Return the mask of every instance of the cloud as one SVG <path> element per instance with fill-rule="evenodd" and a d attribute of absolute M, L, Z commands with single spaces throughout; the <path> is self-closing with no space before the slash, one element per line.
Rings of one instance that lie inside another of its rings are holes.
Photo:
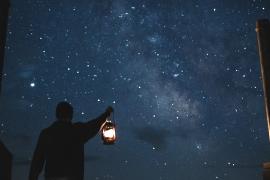
<path fill-rule="evenodd" d="M 14 162 L 13 160 L 15 166 L 27 166 L 31 164 L 31 159 L 16 157 L 15 156 Z M 85 158 L 85 162 L 88 163 L 94 162 L 99 160 L 103 158 L 101 156 L 93 155 L 86 155 Z"/>
<path fill-rule="evenodd" d="M 85 162 L 92 162 L 97 161 L 102 159 L 102 157 L 97 155 L 86 155 L 85 160 Z"/>
<path fill-rule="evenodd" d="M 26 134 L 20 133 L 9 133 L 7 134 L 3 134 L 2 137 L 3 141 L 7 142 L 7 145 L 17 147 L 15 146 L 30 145 L 32 144 L 32 140 L 31 136 Z"/>
<path fill-rule="evenodd" d="M 165 129 L 160 128 L 156 128 L 148 126 L 147 127 L 139 128 L 135 128 L 133 132 L 134 132 L 136 138 L 149 144 L 158 150 L 162 150 L 166 148 L 167 144 L 166 140 L 170 135 L 171 137 L 171 132 Z"/>
<path fill-rule="evenodd" d="M 28 64 L 28 65 L 21 66 L 19 70 L 19 77 L 21 77 L 23 79 L 27 79 L 31 77 L 34 72 L 37 68 L 37 66 L 32 64 Z"/>

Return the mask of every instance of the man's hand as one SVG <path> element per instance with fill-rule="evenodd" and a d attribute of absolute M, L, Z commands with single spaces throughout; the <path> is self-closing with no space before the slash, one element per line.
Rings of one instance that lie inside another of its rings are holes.
<path fill-rule="evenodd" d="M 108 106 L 106 110 L 107 113 L 110 114 L 115 110 L 110 106 Z"/>

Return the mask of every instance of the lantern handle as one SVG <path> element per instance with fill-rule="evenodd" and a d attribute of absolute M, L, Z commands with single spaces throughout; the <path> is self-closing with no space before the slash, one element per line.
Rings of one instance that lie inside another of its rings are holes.
<path fill-rule="evenodd" d="M 116 124 L 114 116 L 114 112 L 115 111 L 111 112 L 110 117 L 111 117 L 111 121 L 115 124 Z"/>
<path fill-rule="evenodd" d="M 115 125 L 114 112 L 109 113 L 111 114 L 106 118 L 106 120 L 101 126 L 99 130 L 100 132 L 103 128 L 103 127 L 106 123 L 106 122 L 110 121 L 114 123 Z"/>

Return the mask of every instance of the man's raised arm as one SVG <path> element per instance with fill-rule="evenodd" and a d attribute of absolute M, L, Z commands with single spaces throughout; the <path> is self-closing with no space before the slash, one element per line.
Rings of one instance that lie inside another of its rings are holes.
<path fill-rule="evenodd" d="M 83 142 L 87 142 L 90 138 L 94 137 L 99 131 L 101 127 L 104 123 L 105 122 L 107 117 L 113 112 L 113 108 L 109 106 L 106 110 L 106 111 L 96 118 L 85 123 L 76 123 L 74 124 L 75 126 L 78 130 L 80 135 L 81 135 Z"/>

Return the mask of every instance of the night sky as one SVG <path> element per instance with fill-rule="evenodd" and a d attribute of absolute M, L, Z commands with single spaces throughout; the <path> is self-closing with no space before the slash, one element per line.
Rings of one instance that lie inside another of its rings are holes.
<path fill-rule="evenodd" d="M 11 4 L 6 47 L 3 86 L 0 104 L 0 136 L 14 156 L 13 180 L 26 180 L 29 172 L 29 163 L 40 131 L 50 125 L 55 119 L 55 107 L 58 102 L 65 100 L 72 104 L 75 112 L 73 122 L 86 121 L 96 117 L 109 105 L 114 106 L 118 140 L 114 146 L 103 145 L 100 135 L 89 141 L 85 147 L 86 157 L 85 180 L 136 180 L 140 179 L 157 180 L 210 180 L 219 179 L 234 180 L 238 179 L 253 180 L 263 179 L 261 164 L 270 160 L 270 147 L 264 111 L 263 95 L 255 28 L 256 19 L 270 18 L 270 0 L 264 0 L 147 0 L 98 0 L 94 1 L 84 0 L 77 1 L 67 0 L 63 1 L 35 0 L 11 0 Z"/>

